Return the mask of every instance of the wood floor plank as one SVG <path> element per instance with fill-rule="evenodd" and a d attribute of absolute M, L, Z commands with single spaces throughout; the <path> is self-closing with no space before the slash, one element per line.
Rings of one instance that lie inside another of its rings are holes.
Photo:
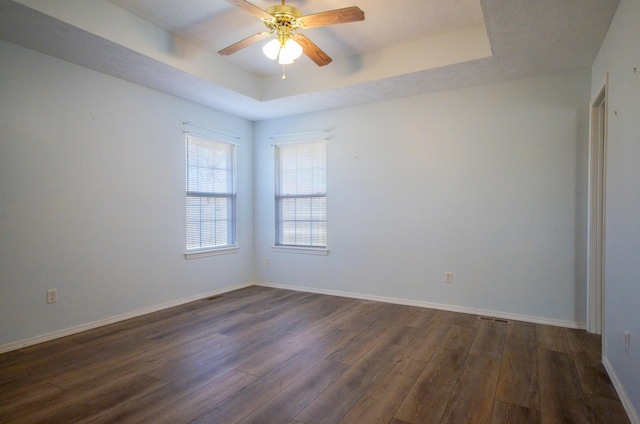
<path fill-rule="evenodd" d="M 223 318 L 228 315 L 241 311 L 245 313 L 249 313 L 249 307 L 253 307 L 257 304 L 270 301 L 276 298 L 285 298 L 290 295 L 290 291 L 284 290 L 274 293 L 273 290 L 265 287 L 252 286 L 247 288 L 223 294 L 222 296 L 209 300 L 201 300 L 202 306 L 192 312 L 198 316 L 205 318 Z"/>
<path fill-rule="evenodd" d="M 321 394 L 295 418 L 308 423 L 335 423 L 340 421 L 349 411 L 355 403 L 362 395 L 382 374 L 387 366 L 393 361 L 395 357 L 409 342 L 417 334 L 419 329 L 398 325 L 387 333 L 383 339 L 363 357 L 349 368 L 337 381 Z"/>
<path fill-rule="evenodd" d="M 316 365 L 337 349 L 351 337 L 350 333 L 340 330 L 336 330 L 324 340 L 320 341 L 258 379 L 241 391 L 230 397 L 213 409 L 193 420 L 193 423 L 231 423 L 240 421 L 277 394 L 306 372 L 307 369 Z"/>
<path fill-rule="evenodd" d="M 168 420 L 173 419 L 177 422 L 185 422 L 198 416 L 203 406 L 209 407 L 213 404 L 218 403 L 258 378 L 242 372 L 232 371 L 224 375 L 214 378 L 210 375 L 204 374 L 170 382 L 137 398 L 113 405 L 87 418 L 91 423 L 104 423 L 137 422 L 144 420 L 159 421 L 161 417 Z"/>
<path fill-rule="evenodd" d="M 313 303 L 308 303 L 296 306 L 281 314 L 281 318 L 289 323 L 287 330 L 279 335 L 284 337 L 273 337 L 267 342 L 253 348 L 238 362 L 236 369 L 258 376 L 263 375 L 284 362 L 310 345 L 317 342 L 333 332 L 337 327 L 332 320 L 325 321 L 325 319 L 345 308 L 343 299 L 321 296 Z"/>
<path fill-rule="evenodd" d="M 535 326 L 521 323 L 514 323 L 508 328 L 495 396 L 496 400 L 508 404 L 517 405 L 529 409 L 540 410 L 539 389 L 538 363 L 535 334 Z"/>
<path fill-rule="evenodd" d="M 445 336 L 442 341 L 442 347 L 446 349 L 463 349 L 467 354 L 476 335 L 476 329 L 463 325 L 457 324 L 453 324 Z"/>
<path fill-rule="evenodd" d="M 454 385 L 467 358 L 468 350 L 463 345 L 456 348 L 450 349 L 440 348 L 427 364 L 395 414 L 395 418 L 412 423 L 438 423 L 450 398 Z"/>
<path fill-rule="evenodd" d="M 504 348 L 508 326 L 506 323 L 494 321 L 480 321 L 480 324 L 472 345 L 470 349 L 470 354 L 475 355 L 481 355 L 488 356 L 495 359 L 500 360 L 502 356 Z"/>
<path fill-rule="evenodd" d="M 271 296 L 266 298 L 259 302 L 243 307 L 243 311 L 249 314 L 254 314 L 258 315 L 275 309 L 286 309 L 287 305 L 290 305 L 305 301 L 305 299 L 313 299 L 318 297 L 318 295 L 312 293 L 300 292 L 289 290 L 284 290 L 276 296 Z"/>
<path fill-rule="evenodd" d="M 222 334 L 232 336 L 237 334 L 241 334 L 258 326 L 270 326 L 277 322 L 283 322 L 288 321 L 288 317 L 303 318 L 298 314 L 298 310 L 313 307 L 315 302 L 322 301 L 317 295 L 307 294 L 304 296 L 290 296 L 285 299 L 272 302 L 267 306 L 260 310 L 252 311 L 242 311 L 250 315 L 247 319 L 241 322 L 234 323 L 226 328 L 221 328 L 216 331 Z"/>
<path fill-rule="evenodd" d="M 447 312 L 442 314 L 442 320 L 447 323 L 451 323 L 446 334 L 442 339 L 440 347 L 430 360 L 414 386 L 407 396 L 394 416 L 397 418 L 415 423 L 432 422 L 438 422 L 443 414 L 460 373 L 467 358 L 469 350 L 475 335 L 474 325 L 477 325 L 465 315 L 460 321 L 455 314 Z"/>
<path fill-rule="evenodd" d="M 617 400 L 618 396 L 604 367 L 601 361 L 592 358 L 589 354 L 582 352 L 577 352 L 573 354 L 573 358 L 584 393 L 597 396 Z"/>
<path fill-rule="evenodd" d="M 323 360 L 302 375 L 285 388 L 246 417 L 239 422 L 243 424 L 277 424 L 289 422 L 303 409 L 348 369 L 349 365 L 328 360 Z"/>
<path fill-rule="evenodd" d="M 542 325 L 536 325 L 536 339 L 538 347 L 547 350 L 552 351 L 569 353 L 571 350 L 567 336 L 564 328 Z"/>
<path fill-rule="evenodd" d="M 362 395 L 340 422 L 346 424 L 360 422 L 371 424 L 379 423 L 384 424 L 390 421 L 420 374 L 425 367 L 426 363 L 404 358 L 393 361 L 384 374 L 370 386 L 368 390 Z"/>
<path fill-rule="evenodd" d="M 224 367 L 237 366 L 245 359 L 256 351 L 270 352 L 274 347 L 282 344 L 294 337 L 295 333 L 288 331 L 293 327 L 297 327 L 297 321 L 291 321 L 289 316 L 283 314 L 280 318 L 274 317 L 267 322 L 258 323 L 241 334 L 230 336 L 216 347 L 215 352 L 205 351 L 199 351 L 189 356 L 180 358 L 170 363 L 166 368 L 156 371 L 152 375 L 167 381 L 179 377 L 182 373 L 200 369 L 219 368 L 218 362 L 224 362 Z"/>
<path fill-rule="evenodd" d="M 176 423 L 191 422 L 232 424 L 242 422 L 309 424 L 317 422 L 337 422 L 407 424 L 451 422 L 599 422 L 628 424 L 629 420 L 601 361 L 600 337 L 576 330 L 513 321 L 507 324 L 483 320 L 474 315 L 253 286 L 0 355 L 0 423 Z"/>
<path fill-rule="evenodd" d="M 142 328 L 139 333 L 143 331 L 144 336 L 153 339 L 164 340 L 168 335 L 177 334 L 182 335 L 189 334 L 196 328 L 201 330 L 206 329 L 212 332 L 222 332 L 235 326 L 244 325 L 250 320 L 261 322 L 255 318 L 257 313 L 272 310 L 271 306 L 278 298 L 283 301 L 282 307 L 291 300 L 294 292 L 284 290 L 277 293 L 270 293 L 267 289 L 256 292 L 251 292 L 247 299 L 237 298 L 228 294 L 212 300 L 203 300 L 196 303 L 201 305 L 200 309 L 189 310 L 190 315 L 181 314 L 177 316 L 173 316 L 165 320 L 160 317 L 160 321 L 157 326 L 148 325 Z M 171 325 L 162 325 L 162 321 Z M 238 291 L 246 292 L 249 288 Z"/>
<path fill-rule="evenodd" d="M 493 407 L 493 412 L 491 420 L 491 424 L 541 424 L 541 419 L 540 412 L 537 410 L 531 409 L 517 405 L 496 401 Z"/>
<path fill-rule="evenodd" d="M 586 407 L 585 399 L 577 373 L 570 354 L 538 348 L 538 361 L 540 385 L 540 403 L 543 422 L 568 422 L 585 423 L 590 421 Z"/>
<path fill-rule="evenodd" d="M 93 361 L 80 368 L 75 369 L 58 376 L 52 376 L 47 380 L 58 387 L 68 390 L 71 390 L 79 386 L 90 384 L 98 384 L 102 381 L 110 380 L 115 376 L 120 374 L 143 373 L 152 372 L 166 364 L 166 359 L 156 356 L 153 350 L 158 347 L 143 339 L 132 339 L 131 343 L 119 344 L 121 350 L 113 355 L 110 360 L 101 360 Z"/>
<path fill-rule="evenodd" d="M 571 351 L 575 353 L 582 353 L 595 360 L 601 360 L 601 344 L 602 342 L 601 337 L 595 334 L 588 333 L 584 330 L 570 329 L 565 329 L 565 331 Z"/>
<path fill-rule="evenodd" d="M 123 407 L 112 408 L 113 418 L 108 414 L 102 417 L 98 417 L 97 422 L 111 423 L 118 422 L 139 422 L 159 424 L 187 423 L 212 409 L 229 397 L 241 391 L 253 383 L 258 378 L 245 373 L 232 371 L 214 379 L 204 386 L 181 390 L 182 384 L 173 384 L 166 389 L 149 395 Z"/>
<path fill-rule="evenodd" d="M 197 375 L 203 373 L 213 373 L 217 375 L 222 375 L 237 367 L 239 363 L 256 349 L 264 348 L 268 350 L 265 344 L 272 345 L 277 344 L 280 339 L 274 337 L 269 332 L 258 335 L 254 334 L 236 338 L 227 337 L 209 349 L 196 350 L 185 353 L 179 350 L 168 355 L 169 359 L 165 366 L 152 372 L 151 375 L 164 381 L 172 381 L 187 375 Z"/>
<path fill-rule="evenodd" d="M 168 327 L 176 327 L 181 323 L 186 323 L 193 322 L 195 316 L 194 311 L 199 309 L 207 301 L 196 301 L 171 308 L 132 318 L 124 321 L 101 327 L 88 331 L 69 336 L 69 340 L 85 345 L 90 344 L 95 349 L 102 345 L 108 345 L 113 342 L 129 337 L 142 334 L 148 334 L 156 329 L 160 329 Z"/>
<path fill-rule="evenodd" d="M 588 413 L 592 423 L 621 424 L 631 424 L 630 420 L 625 411 L 621 401 L 590 394 L 585 394 L 585 399 L 588 411 Z"/>
<path fill-rule="evenodd" d="M 237 369 L 259 376 L 263 375 L 272 369 L 280 365 L 309 346 L 320 341 L 330 334 L 336 331 L 339 327 L 334 319 L 321 319 L 316 321 L 314 325 L 305 331 L 300 330 L 299 334 L 281 343 L 274 347 L 266 354 L 258 350 L 255 351 L 238 365 Z M 345 333 L 345 338 L 350 342 L 356 334 L 340 330 Z M 338 315 L 343 310 L 335 310 L 332 314 Z"/>
<path fill-rule="evenodd" d="M 128 399 L 134 399 L 165 384 L 154 377 L 143 375 L 137 376 L 121 376 L 100 385 L 89 385 L 70 391 L 65 391 L 59 396 L 55 396 L 44 405 L 40 405 L 37 409 L 23 410 L 13 417 L 19 423 L 45 422 L 58 423 L 67 423 L 79 421 L 98 412 Z"/>
<path fill-rule="evenodd" d="M 618 396 L 601 361 L 601 346 L 600 337 L 593 334 L 589 334 L 583 330 L 565 329 L 574 360 L 582 386 L 584 393 L 616 400 Z"/>
<path fill-rule="evenodd" d="M 144 331 L 138 331 L 136 334 L 149 340 L 162 341 L 171 341 L 179 338 L 183 341 L 188 341 L 189 339 L 197 338 L 199 334 L 204 333 L 212 334 L 221 332 L 219 330 L 228 326 L 251 319 L 253 315 L 242 312 L 236 310 L 214 316 L 201 316 L 194 313 L 179 320 L 173 319 L 165 321 L 166 325 L 161 325 L 144 328 Z"/>
<path fill-rule="evenodd" d="M 81 367 L 98 359 L 109 357 L 114 350 L 95 350 L 90 347 L 78 344 L 72 341 L 57 344 L 58 340 L 53 340 L 53 347 L 48 347 L 49 343 L 33 346 L 24 350 L 24 362 L 10 365 L 6 368 L 2 367 L 2 373 L 0 373 L 0 392 L 4 389 L 17 388 L 41 379 L 62 374 L 76 368 Z"/>
<path fill-rule="evenodd" d="M 382 314 L 378 315 L 377 324 L 371 326 L 358 334 L 345 346 L 341 349 L 337 351 L 329 357 L 330 360 L 351 364 L 356 362 L 361 358 L 373 347 L 385 337 L 392 328 L 397 328 L 397 323 L 388 314 Z"/>
<path fill-rule="evenodd" d="M 453 319 L 454 323 L 461 326 L 465 326 L 471 328 L 476 328 L 480 325 L 481 321 L 477 315 L 468 314 L 451 312 L 447 312 Z"/>
<path fill-rule="evenodd" d="M 15 416 L 22 411 L 30 411 L 38 409 L 47 402 L 53 399 L 57 399 L 61 398 L 63 394 L 63 390 L 47 382 L 41 382 L 13 391 L 5 391 L 0 397 L 0 422 L 3 422 L 2 417 L 8 417 Z"/>
<path fill-rule="evenodd" d="M 368 328 L 369 328 L 377 322 L 380 316 L 388 313 L 392 310 L 394 305 L 384 304 L 378 302 L 358 300 L 354 306 L 354 310 L 357 309 L 357 313 L 353 315 L 352 319 L 349 320 L 342 323 L 341 328 L 344 330 L 350 331 L 358 333 Z"/>
<path fill-rule="evenodd" d="M 537 325 L 535 324 L 518 321 L 511 321 L 508 327 L 505 344 L 510 345 L 519 345 L 525 348 L 533 350 L 537 348 Z"/>
<path fill-rule="evenodd" d="M 443 313 L 443 311 L 438 311 L 432 315 L 431 319 L 427 326 L 421 331 L 420 335 L 410 342 L 405 351 L 408 358 L 419 361 L 428 362 L 435 353 L 453 324 L 453 317 L 448 313 Z"/>
<path fill-rule="evenodd" d="M 449 400 L 441 418 L 441 422 L 446 423 L 490 423 L 493 410 L 493 396 L 497 382 L 500 364 L 499 360 L 486 356 L 469 354 L 461 372 L 455 384 Z"/>
<path fill-rule="evenodd" d="M 413 327 L 422 328 L 426 328 L 431 324 L 432 320 L 437 313 L 437 311 L 433 309 L 429 309 L 417 307 L 406 307 L 407 314 L 400 323 L 406 326 Z"/>
<path fill-rule="evenodd" d="M 76 351 L 83 349 L 83 346 L 74 341 L 69 338 L 62 338 L 43 343 L 0 354 L 0 369 L 4 372 L 0 377 L 0 384 L 8 381 L 6 373 L 15 368 L 23 370 L 28 369 L 36 372 L 46 368 L 50 359 L 72 354 Z"/>

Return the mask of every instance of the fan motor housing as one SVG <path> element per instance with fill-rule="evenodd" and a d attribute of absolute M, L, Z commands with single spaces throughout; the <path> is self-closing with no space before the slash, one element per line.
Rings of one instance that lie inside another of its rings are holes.
<path fill-rule="evenodd" d="M 290 20 L 301 18 L 302 14 L 299 9 L 292 6 L 286 5 L 277 5 L 267 8 L 266 12 L 274 16 L 277 21 L 292 21 Z"/>

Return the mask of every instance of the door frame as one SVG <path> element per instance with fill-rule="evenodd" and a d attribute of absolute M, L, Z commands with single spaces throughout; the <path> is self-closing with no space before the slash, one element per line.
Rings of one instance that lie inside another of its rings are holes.
<path fill-rule="evenodd" d="M 588 317 L 587 330 L 592 333 L 603 334 L 604 329 L 605 287 L 605 221 L 607 133 L 608 93 L 608 72 L 604 83 L 591 105 L 590 114 L 589 177 L 588 256 L 588 300 L 587 305 Z"/>

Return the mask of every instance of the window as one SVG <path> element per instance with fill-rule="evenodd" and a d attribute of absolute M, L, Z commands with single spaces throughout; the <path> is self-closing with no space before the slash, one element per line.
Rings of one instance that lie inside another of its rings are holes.
<path fill-rule="evenodd" d="M 185 144 L 186 176 L 186 246 L 187 252 L 208 251 L 234 247 L 236 243 L 235 230 L 235 205 L 236 201 L 235 184 L 235 145 L 192 135 L 187 135 Z"/>
<path fill-rule="evenodd" d="M 313 248 L 327 248 L 327 223 L 326 158 L 326 141 L 275 146 L 276 182 L 276 245 Z"/>

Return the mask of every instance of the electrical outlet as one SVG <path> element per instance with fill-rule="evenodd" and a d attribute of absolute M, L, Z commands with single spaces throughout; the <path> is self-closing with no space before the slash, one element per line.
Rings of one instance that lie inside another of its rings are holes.
<path fill-rule="evenodd" d="M 629 331 L 625 331 L 624 333 L 625 339 L 625 352 L 628 357 L 630 355 L 631 339 L 630 341 L 631 335 Z"/>
<path fill-rule="evenodd" d="M 445 275 L 445 283 L 453 283 L 453 273 L 451 272 L 446 272 Z"/>
<path fill-rule="evenodd" d="M 270 266 L 270 262 L 269 258 L 265 258 L 265 262 L 264 263 L 265 267 L 269 267 Z"/>
<path fill-rule="evenodd" d="M 58 302 L 57 301 L 57 289 L 50 289 L 48 290 L 47 291 L 47 303 L 49 304 Z"/>

